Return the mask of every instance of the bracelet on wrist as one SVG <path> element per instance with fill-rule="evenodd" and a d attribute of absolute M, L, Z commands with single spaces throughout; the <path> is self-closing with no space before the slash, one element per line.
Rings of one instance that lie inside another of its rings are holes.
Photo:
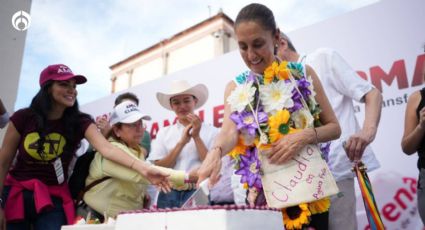
<path fill-rule="evenodd" d="M 0 198 L 0 208 L 3 208 L 4 204 L 3 200 L 4 199 Z"/>

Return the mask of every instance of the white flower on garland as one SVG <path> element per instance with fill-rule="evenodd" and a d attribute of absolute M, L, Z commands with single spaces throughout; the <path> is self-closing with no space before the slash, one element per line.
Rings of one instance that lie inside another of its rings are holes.
<path fill-rule="evenodd" d="M 291 117 L 294 122 L 295 128 L 299 129 L 303 129 L 313 127 L 314 125 L 314 119 L 310 112 L 306 108 L 302 108 L 297 111 L 293 112 L 291 115 Z"/>
<path fill-rule="evenodd" d="M 260 85 L 260 98 L 262 103 L 264 107 L 264 111 L 270 114 L 274 114 L 278 111 L 286 108 L 287 109 L 293 107 L 294 103 L 292 99 L 292 91 L 295 87 L 290 83 L 285 83 L 284 81 L 274 82 L 267 85 Z"/>
<path fill-rule="evenodd" d="M 314 89 L 313 82 L 313 80 L 311 76 L 307 76 L 306 79 L 310 84 L 307 88 L 310 90 L 311 94 L 309 96 L 309 100 L 311 100 L 313 105 L 316 105 L 317 103 L 315 99 L 316 93 Z"/>
<path fill-rule="evenodd" d="M 230 104 L 232 112 L 236 111 L 241 112 L 244 110 L 247 105 L 253 101 L 256 89 L 255 87 L 252 87 L 253 83 L 252 81 L 245 84 L 241 84 L 236 87 L 232 92 L 227 99 L 227 102 Z"/>

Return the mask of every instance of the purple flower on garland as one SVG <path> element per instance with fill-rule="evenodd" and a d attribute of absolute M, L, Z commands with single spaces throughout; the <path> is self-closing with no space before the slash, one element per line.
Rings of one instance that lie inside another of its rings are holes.
<path fill-rule="evenodd" d="M 297 111 L 303 107 L 301 100 L 301 96 L 297 90 L 295 88 L 292 92 L 293 96 L 292 94 L 292 99 L 294 102 L 294 106 L 291 108 L 289 108 L 289 112 L 293 113 L 293 112 Z"/>
<path fill-rule="evenodd" d="M 292 99 L 294 102 L 294 106 L 291 108 L 289 108 L 289 111 L 292 113 L 297 111 L 303 107 L 301 100 L 301 96 L 299 92 L 301 92 L 302 96 L 306 102 L 307 101 L 309 100 L 309 97 L 312 93 L 310 89 L 307 87 L 309 87 L 311 83 L 306 80 L 305 78 L 300 78 L 302 79 L 296 80 L 297 84 L 298 90 L 294 88 L 294 89 L 292 92 Z M 285 81 L 288 82 L 289 82 L 289 80 Z"/>
<path fill-rule="evenodd" d="M 320 145 L 320 149 L 322 153 L 322 155 L 326 162 L 328 162 L 329 158 L 329 155 L 331 142 L 327 142 L 325 143 L 321 143 Z"/>
<path fill-rule="evenodd" d="M 308 87 L 310 86 L 310 82 L 308 82 L 305 78 L 301 78 L 301 79 L 297 81 L 297 85 L 300 91 L 304 98 L 304 100 L 306 100 L 307 101 L 309 96 L 311 95 L 311 92 L 309 88 Z"/>
<path fill-rule="evenodd" d="M 250 71 L 246 79 L 247 79 L 248 82 L 253 81 L 251 82 L 255 81 L 256 76 L 255 75 L 252 71 Z"/>
<path fill-rule="evenodd" d="M 251 112 L 245 110 L 240 113 L 236 112 L 235 112 L 230 115 L 230 119 L 236 124 L 238 130 L 245 132 L 243 133 L 248 133 L 249 136 L 255 136 L 255 130 L 259 128 L 257 123 L 255 119 L 255 115 Z M 257 115 L 258 115 L 258 121 L 261 125 L 261 123 L 266 123 L 268 119 L 267 115 L 268 114 L 262 111 L 259 111 Z"/>
<path fill-rule="evenodd" d="M 243 176 L 241 178 L 241 183 L 247 183 L 250 188 L 253 187 L 260 189 L 262 188 L 261 178 L 259 172 L 261 164 L 258 158 L 258 152 L 257 148 L 248 148 L 245 155 L 240 155 L 241 160 L 239 164 L 239 168 L 235 173 L 235 174 Z"/>

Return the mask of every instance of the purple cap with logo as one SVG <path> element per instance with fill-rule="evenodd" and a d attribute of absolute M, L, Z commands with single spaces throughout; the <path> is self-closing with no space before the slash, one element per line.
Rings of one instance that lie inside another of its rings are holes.
<path fill-rule="evenodd" d="M 40 86 L 42 86 L 47 82 L 50 80 L 60 81 L 67 80 L 74 78 L 76 80 L 76 84 L 82 84 L 86 82 L 87 81 L 86 77 L 85 77 L 81 75 L 75 75 L 69 67 L 63 64 L 56 64 L 54 65 L 50 65 L 47 67 L 41 72 L 39 82 Z"/>

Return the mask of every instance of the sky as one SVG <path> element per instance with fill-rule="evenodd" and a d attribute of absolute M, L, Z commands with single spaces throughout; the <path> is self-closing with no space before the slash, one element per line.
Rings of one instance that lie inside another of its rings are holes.
<path fill-rule="evenodd" d="M 67 65 L 77 74 L 85 75 L 88 79 L 87 83 L 78 87 L 78 100 L 81 105 L 111 94 L 111 75 L 110 66 L 124 59 L 204 20 L 216 14 L 220 9 L 231 18 L 235 19 L 239 10 L 253 1 L 239 0 L 181 0 L 177 1 L 167 0 L 93 0 L 89 1 L 81 0 L 33 0 L 31 8 L 31 25 L 27 32 L 23 61 L 15 110 L 29 105 L 33 97 L 39 89 L 38 84 L 39 74 L 47 65 L 62 63 Z M 319 22 L 377 2 L 377 0 L 264 0 L 258 2 L 267 6 L 273 11 L 277 23 L 281 30 L 287 32 Z"/>

